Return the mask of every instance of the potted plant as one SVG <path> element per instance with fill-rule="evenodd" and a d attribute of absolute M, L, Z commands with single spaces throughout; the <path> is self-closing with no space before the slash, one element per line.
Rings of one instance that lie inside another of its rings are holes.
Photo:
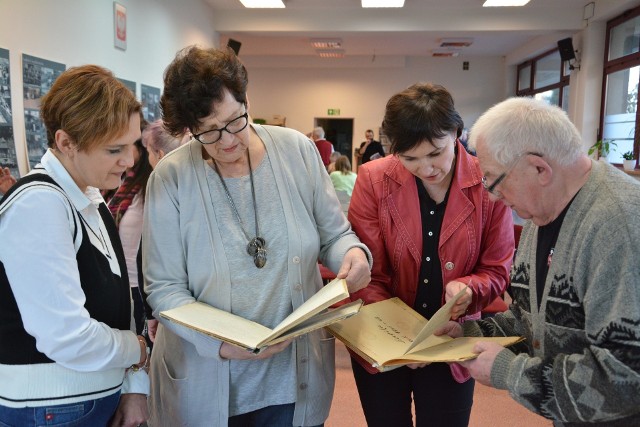
<path fill-rule="evenodd" d="M 628 151 L 622 154 L 623 159 L 623 167 L 625 171 L 632 171 L 635 169 L 636 161 L 633 151 Z"/>
<path fill-rule="evenodd" d="M 598 154 L 598 158 L 603 161 L 608 162 L 607 157 L 614 149 L 612 148 L 617 146 L 617 144 L 611 140 L 607 139 L 601 139 L 592 145 L 588 150 L 588 154 L 591 155 L 595 152 L 599 153 Z"/>

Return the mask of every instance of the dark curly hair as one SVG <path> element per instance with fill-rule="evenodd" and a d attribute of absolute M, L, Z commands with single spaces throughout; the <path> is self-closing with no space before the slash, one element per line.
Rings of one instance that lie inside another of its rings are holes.
<path fill-rule="evenodd" d="M 459 137 L 464 127 L 463 120 L 454 107 L 454 102 L 450 93 L 442 86 L 429 83 L 417 83 L 391 97 L 387 103 L 383 124 L 383 130 L 391 142 L 390 151 L 394 153 L 401 153 L 412 149 L 425 141 L 431 142 L 435 139 L 442 138 L 453 132 Z"/>
<path fill-rule="evenodd" d="M 248 83 L 248 77 L 246 69 L 232 50 L 203 49 L 196 46 L 190 46 L 179 51 L 175 58 L 165 71 L 164 76 L 164 90 L 160 103 L 164 125 L 168 132 L 177 137 L 184 134 L 185 129 L 193 130 L 198 128 L 201 119 L 208 116 L 212 113 L 212 103 L 223 101 L 225 89 L 229 90 L 235 99 L 241 103 L 246 103 L 246 91 Z"/>

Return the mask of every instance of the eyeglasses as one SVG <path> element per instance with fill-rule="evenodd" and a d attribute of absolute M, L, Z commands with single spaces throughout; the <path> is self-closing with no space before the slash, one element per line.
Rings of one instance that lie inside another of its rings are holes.
<path fill-rule="evenodd" d="M 245 112 L 244 114 L 229 121 L 223 128 L 206 131 L 199 134 L 192 133 L 194 138 L 202 144 L 212 144 L 218 142 L 222 138 L 223 130 L 231 134 L 237 134 L 248 126 L 248 112 Z"/>
<path fill-rule="evenodd" d="M 497 191 L 496 192 L 496 187 L 506 178 L 515 167 L 522 158 L 527 155 L 534 155 L 539 157 L 543 157 L 541 154 L 532 152 L 526 152 L 517 156 L 517 157 L 510 167 L 504 172 L 499 175 L 494 182 L 489 185 L 487 181 L 487 177 L 485 176 L 482 177 L 481 182 L 483 186 L 489 193 L 501 198 L 501 194 Z"/>

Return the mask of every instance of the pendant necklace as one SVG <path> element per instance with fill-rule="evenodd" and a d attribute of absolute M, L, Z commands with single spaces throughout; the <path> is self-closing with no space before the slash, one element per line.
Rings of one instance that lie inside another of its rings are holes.
<path fill-rule="evenodd" d="M 214 168 L 219 177 L 229 202 L 239 223 L 241 230 L 249 242 L 246 249 L 248 254 L 254 258 L 254 263 L 257 268 L 263 268 L 267 262 L 266 253 L 266 242 L 264 238 L 260 236 L 259 229 L 257 208 L 254 183 L 253 174 L 249 150 L 247 148 L 247 155 L 250 174 L 250 179 L 253 205 L 254 209 L 255 223 L 255 237 L 252 239 L 245 229 L 237 209 L 234 203 L 225 181 L 220 172 L 216 161 L 213 159 Z"/>

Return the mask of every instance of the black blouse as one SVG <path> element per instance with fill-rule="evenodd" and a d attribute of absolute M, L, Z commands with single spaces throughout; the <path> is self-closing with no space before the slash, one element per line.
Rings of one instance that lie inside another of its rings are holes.
<path fill-rule="evenodd" d="M 416 176 L 421 215 L 423 243 L 422 248 L 422 258 L 418 280 L 417 292 L 414 309 L 429 320 L 441 306 L 443 292 L 442 269 L 438 252 L 439 238 L 449 192 L 448 190 L 443 202 L 438 204 L 429 196 L 421 180 Z"/>

